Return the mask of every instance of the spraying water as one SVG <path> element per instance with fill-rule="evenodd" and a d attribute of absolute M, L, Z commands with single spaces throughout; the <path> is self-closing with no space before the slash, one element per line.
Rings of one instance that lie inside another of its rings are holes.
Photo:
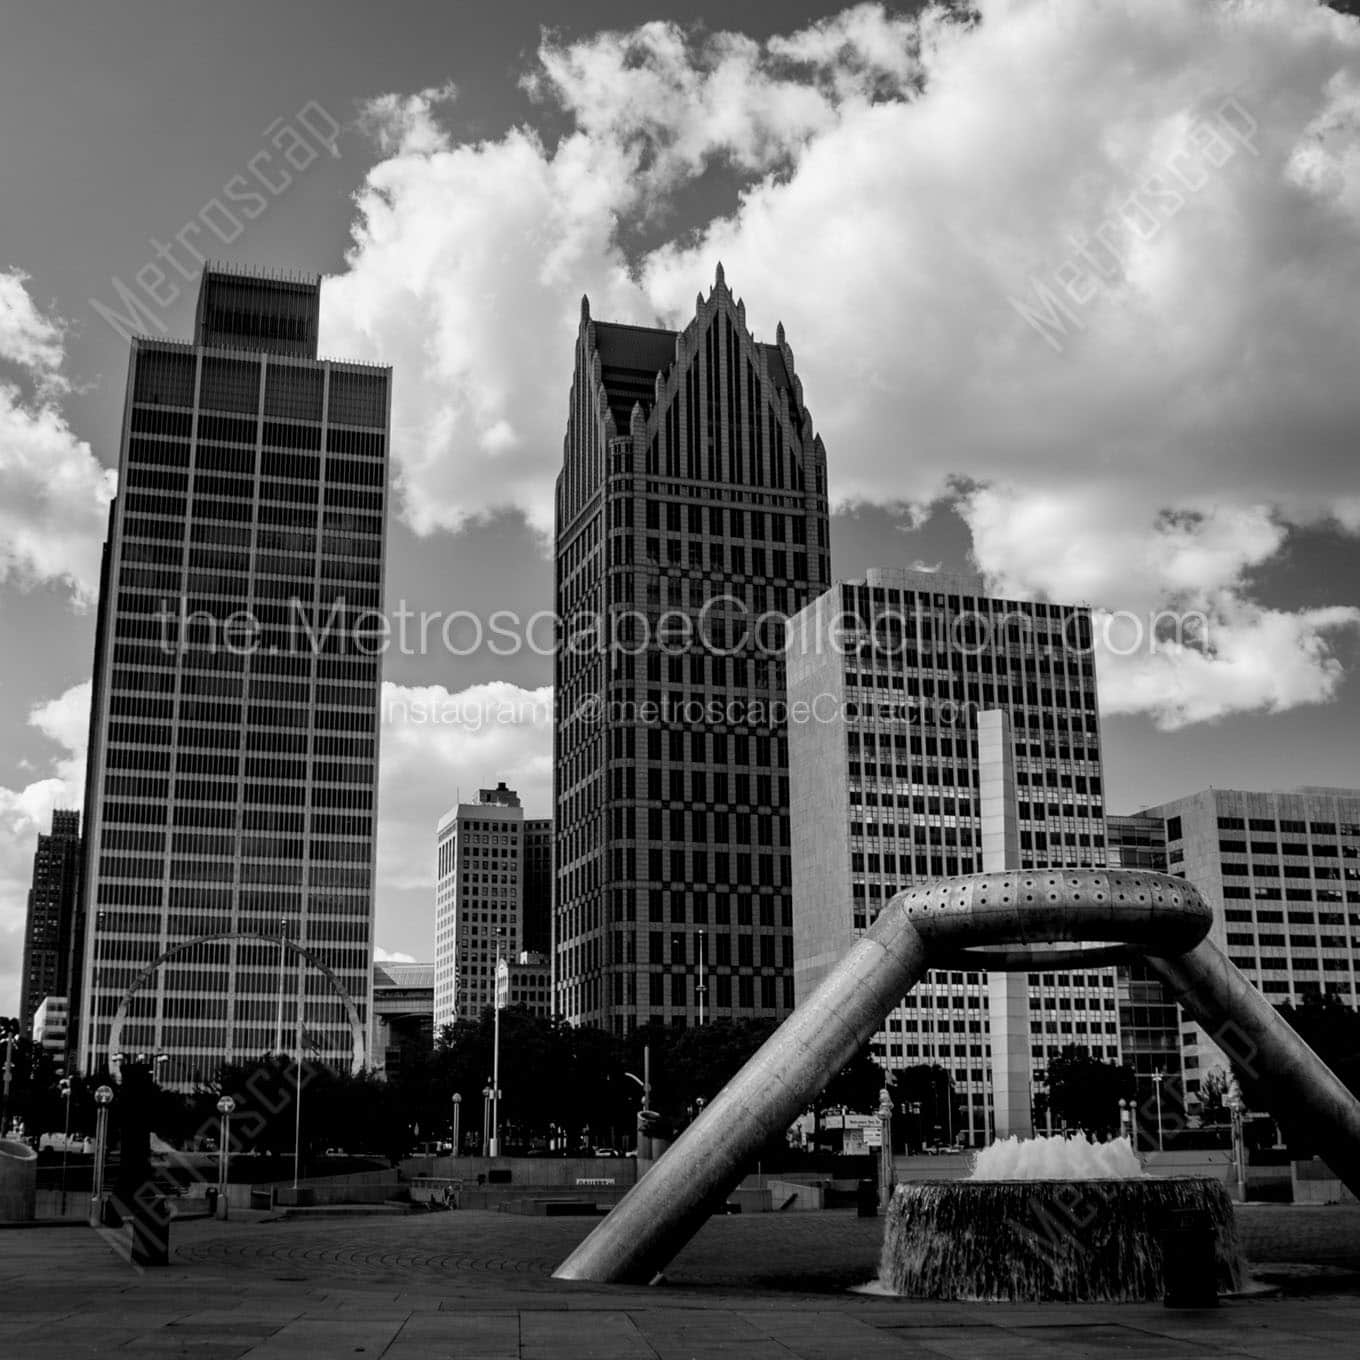
<path fill-rule="evenodd" d="M 1021 1140 L 1014 1136 L 992 1144 L 976 1154 L 969 1181 L 1021 1181 L 1044 1180 L 1075 1181 L 1142 1178 L 1144 1170 L 1127 1136 L 1104 1143 L 1095 1142 L 1082 1133 L 1064 1136 L 1042 1136 Z"/>

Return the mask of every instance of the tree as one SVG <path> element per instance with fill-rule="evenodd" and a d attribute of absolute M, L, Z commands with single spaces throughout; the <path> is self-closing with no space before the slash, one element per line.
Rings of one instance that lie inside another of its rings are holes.
<path fill-rule="evenodd" d="M 1202 1124 L 1209 1126 L 1227 1124 L 1230 1120 L 1226 1099 L 1229 1083 L 1229 1073 L 1220 1066 L 1207 1071 L 1200 1084 L 1198 1093 L 1199 1099 L 1199 1111 Z"/>
<path fill-rule="evenodd" d="M 1047 1105 L 1056 1124 L 1085 1131 L 1093 1137 L 1112 1136 L 1120 1131 L 1120 1099 L 1134 1100 L 1136 1092 L 1136 1078 L 1132 1066 L 1104 1062 L 1095 1059 L 1084 1046 L 1065 1046 L 1057 1057 L 1051 1060 L 1045 1079 L 1047 1087 Z"/>
<path fill-rule="evenodd" d="M 957 1096 L 952 1079 L 947 1071 L 937 1064 L 914 1064 L 894 1072 L 894 1086 L 899 1106 L 906 1116 L 906 1142 L 908 1146 L 918 1147 L 935 1140 L 953 1141 L 952 1136 L 963 1124 Z"/>
<path fill-rule="evenodd" d="M 17 1018 L 0 1017 L 0 1066 L 5 1062 L 7 1036 L 14 1035 L 9 1061 L 9 1082 L 3 1118 L 5 1129 L 17 1121 L 22 1121 L 26 1134 L 35 1136 L 52 1128 L 61 1129 L 64 1116 L 55 1114 L 54 1106 L 59 1104 L 55 1066 L 50 1053 L 26 1034 Z"/>
<path fill-rule="evenodd" d="M 1280 1015 L 1313 1050 L 1351 1092 L 1360 1097 L 1360 1011 L 1346 1004 L 1333 994 L 1307 996 L 1301 1005 L 1285 1005 L 1278 1008 Z M 1251 1072 L 1238 1071 L 1239 1080 L 1248 1091 L 1251 1084 Z"/>
<path fill-rule="evenodd" d="M 699 1100 L 709 1103 L 770 1037 L 777 1027 L 776 1020 L 719 1019 L 705 1025 L 680 1029 L 649 1026 L 637 1032 L 632 1046 L 640 1065 L 643 1042 L 651 1048 L 653 1096 L 652 1107 L 683 1121 Z"/>
<path fill-rule="evenodd" d="M 1280 1016 L 1352 1093 L 1360 1096 L 1360 1013 L 1331 993 L 1306 995 L 1301 1004 L 1287 1004 L 1276 1007 Z M 1300 1157 L 1311 1157 L 1316 1151 L 1311 1122 L 1298 1117 L 1290 1107 L 1272 1109 L 1270 1113 L 1279 1126 L 1293 1155 Z M 1233 1061 L 1232 1070 L 1249 1108 L 1258 1111 L 1266 1108 L 1265 1097 L 1250 1059 Z M 1210 1122 L 1210 1105 L 1205 1089 L 1214 1073 L 1210 1073 L 1201 1089 L 1205 1123 Z M 1226 1074 L 1218 1068 L 1220 1087 L 1226 1085 Z M 1219 1120 L 1227 1124 L 1229 1115 L 1222 1110 Z"/>
<path fill-rule="evenodd" d="M 502 1144 L 526 1148 L 553 1138 L 574 1147 L 583 1129 L 625 1131 L 631 1139 L 637 1093 L 625 1077 L 621 1042 L 605 1031 L 538 1017 L 520 1006 L 501 1010 L 500 1121 Z M 462 1094 L 466 1140 L 475 1142 L 479 1131 L 474 1122 L 483 1090 L 488 1086 L 493 1072 L 494 1012 L 488 1007 L 478 1019 L 464 1019 L 442 1029 L 429 1063 L 402 1080 L 412 1118 L 423 1129 L 444 1131 L 451 1125 L 453 1092 Z"/>

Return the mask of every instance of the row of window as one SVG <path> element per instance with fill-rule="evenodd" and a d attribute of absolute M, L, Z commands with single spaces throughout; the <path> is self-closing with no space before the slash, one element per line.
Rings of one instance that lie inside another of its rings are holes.
<path fill-rule="evenodd" d="M 149 349 L 138 354 L 133 389 L 133 428 L 163 433 L 186 434 L 192 427 L 193 409 L 171 410 L 166 407 L 194 407 L 196 361 L 201 358 L 196 399 L 201 410 L 243 414 L 251 419 L 200 415 L 200 426 L 213 420 L 230 432 L 224 437 L 249 438 L 260 403 L 260 385 L 263 371 L 265 414 L 320 422 L 325 381 L 329 375 L 329 400 L 324 414 L 330 422 L 373 429 L 385 428 L 390 374 L 384 370 L 354 370 L 320 362 L 287 364 L 271 358 L 262 370 L 260 357 L 232 357 L 186 350 L 172 352 Z M 304 317 L 272 318 L 273 324 L 290 328 L 287 338 L 300 345 L 307 344 L 307 325 Z M 225 314 L 215 310 L 209 324 L 247 335 L 259 334 L 260 318 L 249 317 L 249 324 L 224 322 Z"/>
<path fill-rule="evenodd" d="M 1356 891 L 1321 888 L 1289 888 L 1284 890 L 1282 897 L 1280 888 L 1272 888 L 1229 884 L 1223 887 L 1223 897 L 1227 900 L 1253 899 L 1266 901 L 1313 902 L 1337 903 L 1342 902 L 1360 902 L 1360 891 Z"/>
<path fill-rule="evenodd" d="M 1360 858 L 1360 846 L 1342 845 L 1335 843 L 1274 842 L 1244 841 L 1219 838 L 1219 853 L 1246 855 L 1249 845 L 1252 856 L 1271 857 L 1307 857 L 1336 858 L 1342 856 L 1349 858 Z"/>
<path fill-rule="evenodd" d="M 1316 836 L 1333 836 L 1338 835 L 1360 837 L 1360 823 L 1314 821 L 1310 822 L 1294 819 L 1247 818 L 1233 816 L 1221 816 L 1216 819 L 1219 830 L 1242 830 L 1276 832 L 1283 834 L 1303 834 L 1307 831 Z M 1171 839 L 1180 839 L 1179 835 Z"/>

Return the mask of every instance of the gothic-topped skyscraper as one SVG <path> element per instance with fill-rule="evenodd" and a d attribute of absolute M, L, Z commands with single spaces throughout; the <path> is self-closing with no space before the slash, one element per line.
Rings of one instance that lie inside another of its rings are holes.
<path fill-rule="evenodd" d="M 595 321 L 583 299 L 556 512 L 556 606 L 563 632 L 556 660 L 554 939 L 557 1007 L 563 1018 L 625 1030 L 649 1020 L 694 1024 L 704 1018 L 782 1016 L 793 1007 L 787 756 L 781 622 L 830 583 L 826 463 L 781 324 L 774 344 L 756 342 L 719 266 L 714 287 L 682 332 Z"/>

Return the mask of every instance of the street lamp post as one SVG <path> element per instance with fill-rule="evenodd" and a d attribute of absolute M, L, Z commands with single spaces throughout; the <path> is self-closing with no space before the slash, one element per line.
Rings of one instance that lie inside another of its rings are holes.
<path fill-rule="evenodd" d="M 1235 1077 L 1230 1078 L 1224 1101 L 1230 1113 L 1233 1152 L 1238 1186 L 1241 1199 L 1245 1202 L 1247 1196 L 1244 1133 L 1243 1122 L 1246 1105 Z"/>
<path fill-rule="evenodd" d="M 880 1093 L 878 1113 L 880 1121 L 880 1203 L 885 1212 L 888 1207 L 893 1193 L 894 1171 L 892 1152 L 892 1130 L 893 1100 L 888 1090 L 885 1086 Z"/>
<path fill-rule="evenodd" d="M 508 993 L 509 967 L 502 956 L 503 930 L 497 926 L 497 956 L 495 976 L 493 1026 L 493 1065 L 491 1107 L 491 1126 L 489 1146 L 489 1154 L 492 1158 L 499 1156 L 499 1107 L 500 1091 L 499 1082 L 500 1060 L 500 1013 Z"/>
<path fill-rule="evenodd" d="M 1164 1150 L 1161 1096 L 1161 1085 L 1166 1073 L 1160 1069 L 1153 1073 L 1156 1101 L 1157 1144 L 1159 1152 Z"/>
<path fill-rule="evenodd" d="M 293 1189 L 296 1193 L 300 1187 L 302 1115 L 302 1076 L 304 1025 L 304 1000 L 305 996 L 304 957 L 299 953 L 297 975 L 296 1058 L 294 1099 L 295 1110 L 294 1129 L 295 1136 L 293 1178 Z"/>
<path fill-rule="evenodd" d="M 10 1094 L 13 1071 L 13 1050 L 17 1035 L 13 1029 L 5 1037 L 6 1052 L 3 1068 L 3 1093 L 0 1097 L 0 1138 L 6 1135 Z"/>
<path fill-rule="evenodd" d="M 282 918 L 279 922 L 279 947 L 278 970 L 279 981 L 277 1005 L 274 1050 L 277 1055 L 283 1056 L 283 1028 L 285 981 L 285 939 L 287 932 L 287 920 Z"/>
<path fill-rule="evenodd" d="M 220 1123 L 218 1191 L 219 1189 L 218 1216 L 225 1220 L 229 1214 L 228 1195 L 230 1139 L 230 1118 L 235 1108 L 235 1102 L 232 1097 L 224 1095 L 217 1103 L 216 1107 L 221 1117 Z"/>
<path fill-rule="evenodd" d="M 67 1201 L 67 1160 L 69 1148 L 71 1113 L 72 1079 L 64 1076 L 58 1085 L 64 1101 L 65 1111 L 61 1174 L 61 1215 L 65 1217 Z"/>
<path fill-rule="evenodd" d="M 452 1095 L 453 1113 L 453 1153 L 455 1157 L 461 1155 L 461 1146 L 460 1123 L 462 1098 L 461 1093 L 455 1091 Z"/>
<path fill-rule="evenodd" d="M 109 1106 L 115 1096 L 112 1088 L 107 1085 L 102 1085 L 93 1093 L 96 1104 L 96 1127 L 92 1198 L 89 1224 L 95 1227 L 99 1226 L 102 1216 L 102 1201 L 108 1130 Z"/>

